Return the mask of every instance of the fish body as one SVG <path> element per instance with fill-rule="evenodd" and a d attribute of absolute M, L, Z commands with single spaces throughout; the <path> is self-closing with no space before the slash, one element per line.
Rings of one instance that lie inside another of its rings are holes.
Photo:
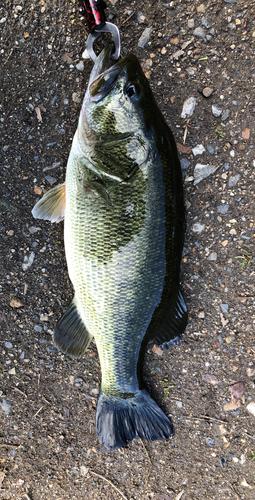
<path fill-rule="evenodd" d="M 99 56 L 92 71 L 68 161 L 65 183 L 49 191 L 33 209 L 33 215 L 54 222 L 64 217 L 64 231 L 65 249 L 69 275 L 75 290 L 74 300 L 57 324 L 54 333 L 54 342 L 64 353 L 80 358 L 94 336 L 98 350 L 102 374 L 101 389 L 97 408 L 96 425 L 100 441 L 110 450 L 124 446 L 134 438 L 153 440 L 165 439 L 173 433 L 172 423 L 145 390 L 142 379 L 142 362 L 147 341 L 154 338 L 160 343 L 173 339 L 183 332 L 187 321 L 187 311 L 179 286 L 179 275 L 185 223 L 181 170 L 174 138 L 157 106 L 147 80 L 136 57 L 130 54 L 114 64 L 110 58 L 109 45 Z"/>

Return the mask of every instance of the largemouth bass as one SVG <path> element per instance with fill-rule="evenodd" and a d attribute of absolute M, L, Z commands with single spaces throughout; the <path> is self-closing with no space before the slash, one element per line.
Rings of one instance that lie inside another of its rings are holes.
<path fill-rule="evenodd" d="M 65 183 L 49 190 L 35 206 L 32 212 L 35 217 L 57 222 L 64 218 L 64 236 L 66 257 L 69 274 L 75 290 L 73 301 L 55 327 L 53 337 L 55 345 L 63 352 L 77 358 L 82 356 L 94 336 L 98 351 L 102 374 L 101 389 L 97 407 L 96 426 L 99 439 L 107 449 L 123 447 L 135 437 L 151 441 L 165 439 L 173 433 L 172 423 L 144 388 L 142 377 L 142 364 L 146 345 L 152 338 L 160 344 L 175 338 L 184 331 L 187 320 L 187 310 L 179 286 L 179 275 L 185 223 L 181 170 L 174 138 L 155 101 L 147 80 L 136 57 L 130 54 L 114 64 L 110 57 L 111 47 L 107 46 L 99 56 L 92 71 L 83 103 L 67 166 Z"/>

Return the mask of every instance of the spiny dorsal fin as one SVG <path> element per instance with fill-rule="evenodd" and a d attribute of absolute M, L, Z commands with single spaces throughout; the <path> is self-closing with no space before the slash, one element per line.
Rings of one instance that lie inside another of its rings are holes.
<path fill-rule="evenodd" d="M 66 192 L 65 183 L 58 185 L 51 189 L 46 193 L 44 195 L 34 207 L 32 211 L 34 218 L 42 219 L 51 221 L 52 223 L 56 222 L 60 222 L 64 217 L 65 213 L 66 199 Z"/>
<path fill-rule="evenodd" d="M 75 297 L 71 303 L 58 322 L 54 330 L 53 335 L 53 339 L 54 343 L 62 352 L 71 356 L 75 358 L 80 358 L 84 353 L 86 349 L 90 343 L 93 337 L 87 330 L 81 318 L 77 309 L 77 303 Z"/>

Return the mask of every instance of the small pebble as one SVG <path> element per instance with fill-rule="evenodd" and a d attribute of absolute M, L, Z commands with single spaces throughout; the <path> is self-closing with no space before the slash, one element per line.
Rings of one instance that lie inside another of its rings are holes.
<path fill-rule="evenodd" d="M 49 175 L 48 175 L 46 177 L 45 175 L 45 179 L 50 183 L 48 184 L 52 185 L 57 182 L 57 179 Z"/>
<path fill-rule="evenodd" d="M 192 226 L 192 231 L 196 233 L 200 233 L 204 230 L 205 226 L 204 224 L 196 223 Z"/>
<path fill-rule="evenodd" d="M 82 58 L 86 60 L 89 60 L 90 58 L 90 56 L 86 48 L 82 54 Z"/>
<path fill-rule="evenodd" d="M 143 24 L 145 21 L 145 17 L 141 11 L 138 11 L 137 16 L 137 20 L 139 24 Z"/>
<path fill-rule="evenodd" d="M 145 48 L 146 45 L 149 40 L 151 34 L 153 29 L 152 27 L 146 27 L 138 41 L 138 47 L 143 48 Z"/>
<path fill-rule="evenodd" d="M 235 341 L 235 337 L 234 335 L 230 335 L 226 337 L 225 340 L 227 344 L 230 344 Z"/>
<path fill-rule="evenodd" d="M 31 266 L 33 262 L 35 257 L 35 253 L 33 252 L 32 251 L 29 257 L 26 254 L 24 257 L 24 264 L 23 262 L 22 267 L 23 271 L 26 271 L 30 266 L 31 268 Z"/>
<path fill-rule="evenodd" d="M 185 118 L 188 116 L 192 116 L 193 113 L 195 109 L 195 107 L 197 103 L 195 98 L 193 97 L 187 98 L 184 102 L 181 115 L 181 118 Z"/>
<path fill-rule="evenodd" d="M 248 412 L 252 414 L 254 417 L 255 415 L 255 402 L 252 402 L 248 404 L 246 408 L 247 408 Z"/>
<path fill-rule="evenodd" d="M 224 215 L 227 214 L 229 209 L 229 205 L 228 204 L 225 204 L 217 206 L 217 212 Z"/>
<path fill-rule="evenodd" d="M 210 97 L 212 95 L 213 91 L 213 89 L 209 87 L 205 87 L 203 90 L 203 93 L 204 97 Z"/>
<path fill-rule="evenodd" d="M 195 29 L 193 33 L 193 35 L 198 37 L 202 39 L 205 39 L 205 34 L 204 30 L 200 27 L 199 27 Z"/>
<path fill-rule="evenodd" d="M 199 154 L 203 154 L 201 153 L 205 152 L 205 149 L 203 145 L 201 144 L 198 145 L 194 148 L 192 148 L 193 155 L 195 156 Z"/>
<path fill-rule="evenodd" d="M 224 469 L 228 468 L 227 467 L 227 459 L 224 457 L 222 457 L 220 461 L 221 467 Z"/>
<path fill-rule="evenodd" d="M 195 24 L 194 19 L 189 19 L 188 22 L 188 27 L 189 29 L 193 29 Z"/>
<path fill-rule="evenodd" d="M 91 393 L 95 395 L 98 395 L 99 393 L 99 389 L 97 388 L 95 388 L 91 390 Z"/>
<path fill-rule="evenodd" d="M 83 61 L 79 61 L 78 65 L 77 63 L 76 65 L 76 69 L 82 72 L 83 70 L 84 72 L 84 63 Z"/>
<path fill-rule="evenodd" d="M 241 177 L 240 174 L 236 174 L 238 175 L 232 176 L 229 178 L 229 182 L 228 183 L 229 187 L 235 187 L 238 182 L 239 181 Z"/>
<path fill-rule="evenodd" d="M 203 4 L 199 5 L 197 8 L 197 12 L 200 13 L 205 13 L 205 5 Z"/>
<path fill-rule="evenodd" d="M 195 166 L 194 173 L 194 185 L 198 184 L 200 182 L 204 179 L 211 175 L 217 168 L 217 166 L 200 164 L 199 163 Z"/>
<path fill-rule="evenodd" d="M 75 91 L 72 95 L 72 98 L 73 102 L 78 103 L 82 102 L 81 101 L 81 98 L 79 96 Z"/>
<path fill-rule="evenodd" d="M 4 344 L 5 348 L 10 349 L 13 347 L 12 343 L 10 342 L 5 342 Z"/>
<path fill-rule="evenodd" d="M 29 227 L 29 230 L 30 234 L 34 234 L 38 232 L 39 231 L 41 231 L 41 228 L 33 226 Z"/>
<path fill-rule="evenodd" d="M 221 120 L 224 121 L 228 118 L 229 118 L 230 112 L 228 109 L 224 111 L 221 117 Z"/>
<path fill-rule="evenodd" d="M 229 23 L 228 27 L 229 27 L 230 30 L 235 31 L 236 30 L 236 26 L 235 23 Z"/>
<path fill-rule="evenodd" d="M 211 447 L 215 445 L 215 440 L 216 439 L 212 438 L 209 437 L 205 439 L 206 444 L 207 444 Z"/>
<path fill-rule="evenodd" d="M 47 351 L 51 353 L 56 353 L 58 351 L 56 347 L 52 345 L 50 345 L 47 347 Z"/>
<path fill-rule="evenodd" d="M 43 327 L 40 325 L 36 324 L 34 327 L 34 330 L 39 333 L 42 331 Z"/>
<path fill-rule="evenodd" d="M 186 70 L 187 73 L 192 76 L 196 74 L 196 68 L 190 67 L 189 66 Z"/>
<path fill-rule="evenodd" d="M 185 158 L 184 158 L 180 160 L 182 170 L 186 170 L 189 166 L 190 164 L 189 160 L 188 160 Z"/>
<path fill-rule="evenodd" d="M 9 415 L 11 411 L 11 405 L 9 401 L 5 399 L 4 398 L 0 404 L 0 407 L 1 405 L 3 411 L 4 411 L 6 415 Z"/>
<path fill-rule="evenodd" d="M 176 405 L 178 408 L 182 408 L 182 406 L 183 406 L 181 401 L 176 401 Z"/>
<path fill-rule="evenodd" d="M 82 476 L 86 476 L 89 471 L 89 467 L 86 467 L 82 465 L 81 467 L 80 465 L 80 472 Z"/>
<path fill-rule="evenodd" d="M 212 156 L 215 152 L 215 150 L 213 146 L 209 145 L 207 145 L 207 150 Z"/>
<path fill-rule="evenodd" d="M 202 20 L 202 24 L 205 28 L 209 29 L 210 28 L 210 24 L 207 20 L 207 19 L 203 17 Z"/>
<path fill-rule="evenodd" d="M 213 116 L 218 117 L 220 116 L 222 112 L 222 108 L 221 108 L 217 105 L 212 105 L 212 112 Z"/>
<path fill-rule="evenodd" d="M 227 304 L 221 304 L 221 308 L 223 312 L 223 313 L 227 313 L 229 308 L 229 305 Z"/>
<path fill-rule="evenodd" d="M 217 254 L 216 252 L 212 252 L 208 257 L 208 260 L 211 261 L 216 261 L 217 259 Z"/>

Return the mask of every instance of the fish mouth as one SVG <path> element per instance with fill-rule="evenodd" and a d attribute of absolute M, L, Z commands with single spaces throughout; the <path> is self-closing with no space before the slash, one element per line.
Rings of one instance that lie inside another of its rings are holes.
<path fill-rule="evenodd" d="M 123 68 L 119 63 L 111 59 L 111 57 L 113 50 L 113 44 L 107 44 L 103 50 L 98 57 L 92 71 L 88 86 L 90 98 L 93 102 L 97 102 L 104 98 L 110 91 L 113 87 L 117 79 Z"/>

